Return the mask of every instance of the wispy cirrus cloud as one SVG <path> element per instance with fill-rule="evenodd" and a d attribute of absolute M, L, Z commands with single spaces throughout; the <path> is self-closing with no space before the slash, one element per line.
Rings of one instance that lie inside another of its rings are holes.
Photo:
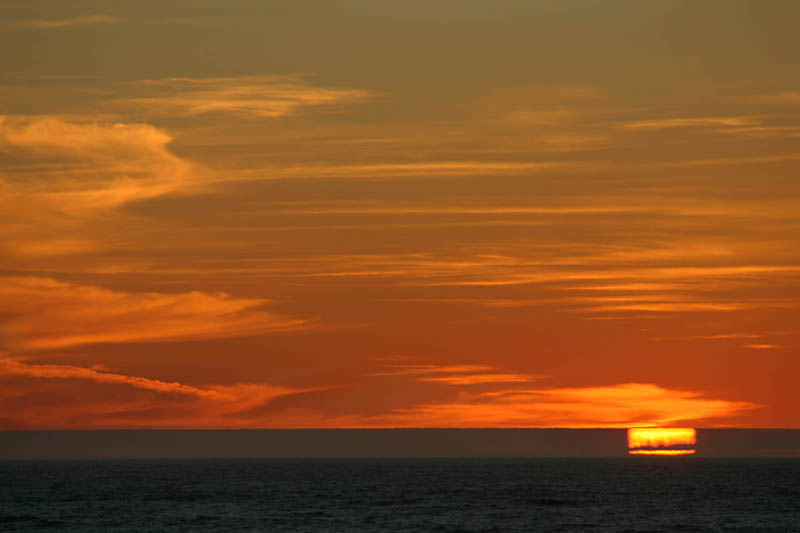
<path fill-rule="evenodd" d="M 73 213 L 83 210 L 114 206 L 134 200 L 158 196 L 196 182 L 196 169 L 188 162 L 172 154 L 166 147 L 174 139 L 163 130 L 147 124 L 105 123 L 67 121 L 54 117 L 0 116 L 0 153 L 7 155 L 0 167 L 4 173 L 3 183 L 16 204 L 25 201 L 51 203 L 49 207 Z"/>
<path fill-rule="evenodd" d="M 8 357 L 0 357 L 0 399 L 0 429 L 121 428 L 227 428 L 260 427 L 259 415 L 251 412 L 257 408 L 262 408 L 278 398 L 311 392 L 319 388 L 294 387 L 262 383 L 242 382 L 220 385 L 190 385 L 175 381 L 167 381 L 92 368 L 65 364 L 31 363 Z M 30 380 L 48 380 L 48 396 L 60 399 L 55 404 L 37 402 L 38 387 Z"/>
<path fill-rule="evenodd" d="M 781 346 L 773 344 L 748 344 L 746 347 L 750 349 L 763 350 L 779 349 Z"/>
<path fill-rule="evenodd" d="M 397 364 L 381 371 L 369 375 L 373 377 L 405 376 L 410 377 L 416 381 L 456 386 L 498 383 L 523 383 L 542 379 L 548 376 L 503 371 L 490 365 L 481 364 L 465 365 Z"/>
<path fill-rule="evenodd" d="M 181 191 L 200 190 L 209 180 L 209 175 L 200 167 L 172 153 L 167 147 L 173 138 L 166 131 L 148 124 L 136 123 L 107 123 L 73 120 L 50 116 L 0 116 L 0 244 L 0 253 L 29 258 L 78 254 L 98 250 L 97 233 L 109 225 L 109 216 L 125 204 Z"/>
<path fill-rule="evenodd" d="M 169 382 L 109 372 L 102 372 L 95 369 L 70 365 L 50 364 L 28 364 L 11 358 L 0 358 L 0 375 L 12 375 L 51 379 L 76 379 L 93 381 L 99 383 L 124 384 L 136 388 L 151 390 L 164 393 L 170 393 L 186 395 L 215 400 L 222 400 L 231 399 L 231 397 L 213 390 L 190 386 L 177 382 Z"/>
<path fill-rule="evenodd" d="M 678 128 L 719 126 L 724 127 L 743 127 L 752 126 L 760 123 L 759 119 L 755 117 L 745 116 L 731 116 L 729 117 L 688 117 L 653 119 L 628 122 L 623 125 L 624 128 L 634 130 L 658 130 Z"/>
<path fill-rule="evenodd" d="M 88 285 L 80 285 L 42 277 L 27 276 L 23 277 L 0 277 L 0 306 L 7 315 L 0 328 L 8 347 L 20 350 L 36 350 L 104 343 L 128 343 L 238 337 L 291 330 L 309 326 L 304 320 L 261 310 L 268 302 L 262 299 L 232 297 L 223 293 L 190 292 L 186 293 L 143 293 L 116 291 Z"/>
<path fill-rule="evenodd" d="M 320 87 L 307 83 L 303 78 L 296 76 L 274 76 L 257 75 L 251 76 L 216 78 L 170 78 L 138 81 L 134 84 L 141 90 L 152 94 L 116 101 L 117 105 L 124 107 L 134 106 L 156 115 L 194 116 L 210 113 L 229 113 L 245 118 L 275 118 L 295 113 L 304 108 L 350 104 L 374 96 L 371 92 L 361 89 Z"/>
<path fill-rule="evenodd" d="M 175 17 L 148 19 L 135 19 L 104 14 L 89 14 L 79 16 L 56 19 L 20 19 L 8 21 L 0 25 L 0 29 L 15 30 L 48 30 L 103 25 L 130 24 L 162 24 L 183 25 L 216 24 L 221 22 L 225 19 L 209 17 Z"/>
<path fill-rule="evenodd" d="M 10 21 L 0 25 L 0 28 L 9 29 L 31 29 L 35 30 L 56 29 L 69 28 L 79 26 L 84 26 L 125 23 L 129 19 L 103 14 L 93 14 L 59 19 L 31 19 Z"/>
<path fill-rule="evenodd" d="M 263 181 L 283 179 L 318 179 L 323 178 L 339 180 L 361 179 L 380 180 L 386 179 L 430 177 L 455 177 L 488 175 L 534 173 L 574 173 L 584 171 L 591 167 L 600 168 L 607 165 L 603 162 L 589 161 L 474 161 L 467 160 L 451 161 L 439 160 L 426 162 L 394 162 L 371 164 L 341 165 L 323 165 L 311 164 L 270 166 L 253 170 L 239 171 L 232 175 L 231 181 L 246 181 L 250 180 Z"/>

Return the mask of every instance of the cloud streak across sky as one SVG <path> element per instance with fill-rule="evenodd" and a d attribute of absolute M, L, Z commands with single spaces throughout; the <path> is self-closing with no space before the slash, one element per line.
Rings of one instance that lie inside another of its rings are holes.
<path fill-rule="evenodd" d="M 146 92 L 159 93 L 152 96 L 133 98 L 118 102 L 124 106 L 132 105 L 146 109 L 148 113 L 183 116 L 191 116 L 212 113 L 231 113 L 243 118 L 276 118 L 296 112 L 305 107 L 331 106 L 358 102 L 371 96 L 370 92 L 362 89 L 342 89 L 318 87 L 309 84 L 300 77 L 288 76 L 246 76 L 231 78 L 171 78 L 139 81 L 138 85 Z"/>
<path fill-rule="evenodd" d="M 8 317 L 0 328 L 11 348 L 26 350 L 60 348 L 90 344 L 168 341 L 244 336 L 297 329 L 307 324 L 302 320 L 258 310 L 268 302 L 262 299 L 232 298 L 223 293 L 138 293 L 124 292 L 36 277 L 0 277 L 0 305 L 6 312 Z"/>
<path fill-rule="evenodd" d="M 3 357 L 0 361 L 0 380 L 23 378 L 66 381 L 87 381 L 158 393 L 160 407 L 171 414 L 166 420 L 149 422 L 159 427 L 241 427 L 306 427 L 310 425 L 341 427 L 638 427 L 668 425 L 696 420 L 730 416 L 736 412 L 759 407 L 750 403 L 710 399 L 693 392 L 666 389 L 650 384 L 631 383 L 604 387 L 498 390 L 462 394 L 457 401 L 419 405 L 377 416 L 361 416 L 355 413 L 331 416 L 328 424 L 321 422 L 326 416 L 323 408 L 312 411 L 294 408 L 289 404 L 277 410 L 263 412 L 263 407 L 280 398 L 311 392 L 313 388 L 291 388 L 253 383 L 241 383 L 225 386 L 194 386 L 62 364 L 30 364 Z M 111 404 L 83 427 L 107 427 L 118 415 L 114 410 L 127 411 L 130 407 L 130 399 L 118 405 Z M 441 376 L 445 381 L 433 381 L 437 385 L 472 385 L 478 383 L 499 383 L 505 380 L 447 381 L 448 376 Z M 481 369 L 462 365 L 449 368 L 427 368 L 428 373 L 439 374 Z M 25 422 L 13 413 L 0 411 L 0 419 L 19 419 L 14 423 L 24 427 Z M 33 409 L 26 414 L 34 419 L 49 418 L 46 413 Z M 194 403 L 178 402 L 173 406 L 169 397 L 192 397 Z M 127 423 L 138 426 L 147 420 L 132 418 Z M 282 423 L 281 416 L 287 411 L 293 413 Z M 16 394 L 13 385 L 6 394 L 12 397 Z M 479 378 L 488 374 L 470 374 Z M 61 409 L 60 417 L 69 412 Z"/>

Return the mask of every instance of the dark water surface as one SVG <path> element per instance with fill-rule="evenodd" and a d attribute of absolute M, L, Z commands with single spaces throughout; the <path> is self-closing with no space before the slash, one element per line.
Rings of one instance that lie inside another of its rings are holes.
<path fill-rule="evenodd" d="M 638 457 L 622 459 L 284 459 L 77 461 L 0 461 L 0 530 L 119 531 L 185 530 L 352 531 L 526 531 L 535 530 L 644 531 L 751 530 L 800 531 L 800 459 L 707 459 L 692 457 Z"/>

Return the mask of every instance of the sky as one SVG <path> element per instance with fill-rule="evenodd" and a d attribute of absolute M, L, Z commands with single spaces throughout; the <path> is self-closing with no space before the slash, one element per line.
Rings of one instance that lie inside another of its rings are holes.
<path fill-rule="evenodd" d="M 800 248 L 800 36 L 796 30 L 800 4 L 793 0 L 755 1 L 485 1 L 156 1 L 0 0 L 0 137 L 0 429 L 134 429 L 485 427 L 625 428 L 642 426 L 800 428 Z"/>

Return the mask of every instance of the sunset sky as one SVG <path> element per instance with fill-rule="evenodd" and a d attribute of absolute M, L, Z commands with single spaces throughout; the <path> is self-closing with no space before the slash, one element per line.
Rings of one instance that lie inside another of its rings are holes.
<path fill-rule="evenodd" d="M 0 429 L 440 427 L 800 427 L 800 2 L 793 0 L 642 1 L 638 0 L 479 1 L 467 0 L 100 1 L 0 0 L 0 385 Z"/>

